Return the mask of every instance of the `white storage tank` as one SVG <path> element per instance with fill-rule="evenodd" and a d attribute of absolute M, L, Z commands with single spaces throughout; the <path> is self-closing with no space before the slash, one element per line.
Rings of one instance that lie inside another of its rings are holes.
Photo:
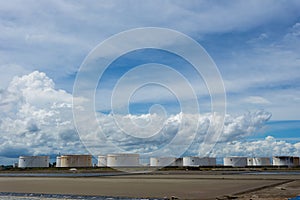
<path fill-rule="evenodd" d="M 188 157 L 184 157 L 183 160 L 183 166 L 216 166 L 216 158 L 208 157 L 199 157 L 192 156 Z"/>
<path fill-rule="evenodd" d="M 253 158 L 247 158 L 247 166 L 270 166 L 271 164 L 270 158 L 268 157 L 255 157 Z"/>
<path fill-rule="evenodd" d="M 223 159 L 224 163 L 224 166 L 241 167 L 245 167 L 247 164 L 247 157 L 242 157 L 235 156 L 231 157 L 226 157 Z"/>
<path fill-rule="evenodd" d="M 42 167 L 49 167 L 49 160 L 50 160 L 49 156 L 21 156 L 19 157 L 18 166 L 20 168 L 27 168 Z"/>
<path fill-rule="evenodd" d="M 299 166 L 300 164 L 300 158 L 298 157 L 293 157 L 293 166 Z"/>
<path fill-rule="evenodd" d="M 274 156 L 272 160 L 273 160 L 273 165 L 276 166 L 299 166 L 299 157 L 287 156 Z"/>
<path fill-rule="evenodd" d="M 139 154 L 133 154 L 123 153 L 119 153 L 117 154 L 108 154 L 107 157 L 107 166 L 110 167 L 135 167 L 140 166 L 139 161 Z"/>
<path fill-rule="evenodd" d="M 107 157 L 104 155 L 99 155 L 98 158 L 98 162 L 97 166 L 100 167 L 106 167 L 107 165 Z"/>
<path fill-rule="evenodd" d="M 60 167 L 92 167 L 92 156 L 90 155 L 61 155 L 60 158 Z"/>
<path fill-rule="evenodd" d="M 171 166 L 176 166 L 176 158 L 174 157 L 161 157 L 157 158 L 151 157 L 150 160 L 150 166 L 158 167 Z"/>
<path fill-rule="evenodd" d="M 247 166 L 253 166 L 253 158 L 247 158 Z"/>
<path fill-rule="evenodd" d="M 176 158 L 174 165 L 174 166 L 181 167 L 183 166 L 183 158 Z"/>
<path fill-rule="evenodd" d="M 62 157 L 58 156 L 56 158 L 56 167 L 61 167 L 61 158 Z"/>

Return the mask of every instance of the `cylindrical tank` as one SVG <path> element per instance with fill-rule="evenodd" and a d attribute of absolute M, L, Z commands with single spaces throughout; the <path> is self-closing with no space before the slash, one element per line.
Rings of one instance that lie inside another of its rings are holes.
<path fill-rule="evenodd" d="M 272 162 L 274 166 L 298 166 L 299 164 L 299 157 L 287 156 L 275 156 L 272 158 Z"/>
<path fill-rule="evenodd" d="M 174 165 L 174 166 L 181 167 L 183 166 L 183 158 L 176 158 Z"/>
<path fill-rule="evenodd" d="M 300 162 L 300 158 L 298 157 L 293 157 L 293 166 L 299 166 Z"/>
<path fill-rule="evenodd" d="M 253 158 L 247 158 L 247 166 L 253 166 Z"/>
<path fill-rule="evenodd" d="M 215 166 L 216 164 L 216 158 L 208 157 L 196 157 L 192 156 L 190 157 L 184 157 L 183 160 L 183 166 Z"/>
<path fill-rule="evenodd" d="M 108 154 L 107 157 L 107 166 L 110 167 L 136 167 L 140 165 L 139 162 L 139 154 L 133 154 L 120 153 L 116 154 Z"/>
<path fill-rule="evenodd" d="M 49 160 L 50 160 L 49 156 L 20 156 L 19 158 L 18 167 L 21 168 L 25 168 L 30 167 L 28 168 L 41 167 L 49 167 Z"/>
<path fill-rule="evenodd" d="M 61 167 L 61 158 L 62 157 L 58 156 L 56 158 L 56 167 Z"/>
<path fill-rule="evenodd" d="M 189 157 L 183 157 L 183 166 L 199 166 L 199 159 L 201 158 L 197 157 L 191 156 Z"/>
<path fill-rule="evenodd" d="M 61 155 L 60 158 L 60 167 L 92 167 L 92 156 L 90 155 Z"/>
<path fill-rule="evenodd" d="M 161 157 L 157 158 L 151 157 L 150 160 L 150 166 L 158 167 L 169 166 L 176 166 L 176 158 L 174 157 Z"/>
<path fill-rule="evenodd" d="M 235 156 L 237 157 L 226 157 L 222 160 L 224 161 L 224 166 L 240 167 L 245 167 L 247 164 L 247 158 L 245 157 L 239 157 Z"/>
<path fill-rule="evenodd" d="M 252 158 L 247 158 L 247 165 L 250 166 L 267 166 L 271 165 L 270 158 L 266 157 L 256 157 Z"/>
<path fill-rule="evenodd" d="M 107 157 L 103 155 L 99 155 L 98 158 L 98 162 L 97 166 L 100 167 L 106 167 L 107 165 Z"/>

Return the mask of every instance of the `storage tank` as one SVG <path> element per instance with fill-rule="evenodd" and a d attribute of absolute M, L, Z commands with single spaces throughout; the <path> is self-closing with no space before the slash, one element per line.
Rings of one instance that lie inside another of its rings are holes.
<path fill-rule="evenodd" d="M 62 157 L 58 156 L 56 158 L 56 167 L 61 167 L 61 158 Z"/>
<path fill-rule="evenodd" d="M 299 157 L 293 157 L 293 166 L 299 166 L 300 162 L 300 161 Z"/>
<path fill-rule="evenodd" d="M 106 167 L 107 165 L 107 157 L 104 155 L 99 155 L 98 158 L 98 162 L 97 166 L 100 167 Z"/>
<path fill-rule="evenodd" d="M 183 158 L 176 158 L 174 165 L 174 166 L 181 167 L 183 166 Z"/>
<path fill-rule="evenodd" d="M 133 154 L 120 153 L 116 154 L 108 154 L 107 157 L 107 166 L 110 167 L 136 167 L 140 165 L 139 162 L 139 154 Z"/>
<path fill-rule="evenodd" d="M 60 158 L 60 167 L 92 167 L 92 156 L 90 155 L 61 155 Z"/>
<path fill-rule="evenodd" d="M 287 156 L 275 156 L 271 159 L 273 160 L 273 165 L 276 166 L 298 166 L 299 164 L 299 157 Z"/>
<path fill-rule="evenodd" d="M 151 157 L 150 160 L 150 166 L 158 167 L 171 166 L 176 166 L 176 158 L 174 157 L 161 157 L 157 158 Z"/>
<path fill-rule="evenodd" d="M 252 158 L 247 158 L 247 165 L 250 166 L 269 166 L 271 165 L 270 158 L 268 157 L 256 157 Z"/>
<path fill-rule="evenodd" d="M 19 158 L 18 167 L 21 168 L 25 168 L 30 167 L 28 168 L 41 167 L 49 167 L 49 160 L 50 160 L 49 156 L 20 156 Z"/>
<path fill-rule="evenodd" d="M 192 156 L 188 157 L 184 157 L 183 160 L 183 166 L 216 166 L 216 158 L 208 157 L 199 157 Z"/>
<path fill-rule="evenodd" d="M 245 167 L 247 164 L 247 158 L 245 157 L 241 157 L 235 156 L 233 157 L 226 157 L 222 160 L 224 161 L 224 166 L 240 167 Z"/>
<path fill-rule="evenodd" d="M 247 158 L 247 166 L 253 166 L 253 158 Z"/>

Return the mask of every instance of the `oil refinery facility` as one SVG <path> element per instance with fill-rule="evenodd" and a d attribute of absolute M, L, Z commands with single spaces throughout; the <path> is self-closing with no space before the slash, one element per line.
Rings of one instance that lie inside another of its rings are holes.
<path fill-rule="evenodd" d="M 217 164 L 217 159 L 212 157 L 205 157 L 189 156 L 180 158 L 170 157 L 151 157 L 148 164 L 142 164 L 140 161 L 140 154 L 122 153 L 113 153 L 115 154 L 99 155 L 97 158 L 97 164 L 93 164 L 93 155 L 60 155 L 56 157 L 56 161 L 53 166 L 60 168 L 89 167 L 138 167 L 142 166 L 157 167 L 164 167 L 168 166 L 173 167 L 215 167 L 219 166 L 230 167 L 257 167 L 278 166 L 295 167 L 300 166 L 300 161 L 299 157 L 291 156 L 273 156 L 272 158 L 268 157 L 245 157 L 235 156 L 227 157 L 223 158 L 223 164 Z M 15 164 L 16 167 L 23 168 L 44 168 L 50 166 L 50 156 L 20 156 L 18 163 Z"/>

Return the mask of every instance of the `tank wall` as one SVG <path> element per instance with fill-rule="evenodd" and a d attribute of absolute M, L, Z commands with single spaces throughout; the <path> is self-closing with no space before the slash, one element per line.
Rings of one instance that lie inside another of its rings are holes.
<path fill-rule="evenodd" d="M 107 157 L 107 166 L 110 167 L 135 167 L 139 166 L 139 155 L 137 154 L 127 154 L 113 155 L 108 154 Z"/>
<path fill-rule="evenodd" d="M 107 157 L 105 156 L 98 156 L 98 162 L 97 166 L 100 167 L 106 167 L 107 165 Z"/>
<path fill-rule="evenodd" d="M 224 163 L 224 166 L 241 167 L 245 167 L 247 164 L 247 158 L 243 157 L 228 157 L 223 159 Z"/>
<path fill-rule="evenodd" d="M 61 167 L 61 158 L 62 157 L 58 156 L 56 158 L 56 167 Z"/>
<path fill-rule="evenodd" d="M 157 166 L 161 167 L 166 166 L 176 166 L 176 158 L 172 157 L 162 157 L 160 158 L 150 158 L 150 166 L 154 166 L 158 167 Z"/>
<path fill-rule="evenodd" d="M 206 157 L 184 157 L 183 160 L 183 166 L 215 166 L 216 164 L 216 158 Z"/>
<path fill-rule="evenodd" d="M 177 158 L 174 164 L 174 165 L 179 167 L 183 166 L 183 158 Z"/>
<path fill-rule="evenodd" d="M 209 166 L 216 166 L 216 158 L 209 157 L 209 164 L 208 162 Z"/>
<path fill-rule="evenodd" d="M 28 168 L 41 167 L 49 167 L 49 160 L 50 160 L 49 156 L 20 156 L 19 158 L 18 167 L 21 168 L 25 168 L 30 167 Z"/>
<path fill-rule="evenodd" d="M 91 167 L 92 165 L 92 156 L 90 155 L 65 155 L 61 156 L 61 162 L 60 167 Z"/>
<path fill-rule="evenodd" d="M 247 166 L 253 166 L 253 158 L 247 158 Z"/>
<path fill-rule="evenodd" d="M 183 157 L 183 166 L 198 166 L 197 162 L 198 163 L 196 160 L 198 160 L 198 157 Z"/>
<path fill-rule="evenodd" d="M 250 166 L 267 166 L 271 165 L 271 163 L 270 158 L 266 157 L 256 157 L 252 158 L 248 158 L 247 161 L 247 165 Z"/>
<path fill-rule="evenodd" d="M 273 157 L 273 165 L 278 166 L 280 166 L 289 165 L 289 164 L 286 159 L 281 158 Z"/>
<path fill-rule="evenodd" d="M 275 166 L 298 166 L 299 164 L 299 157 L 282 156 L 277 157 L 276 156 L 272 158 L 272 164 Z"/>
<path fill-rule="evenodd" d="M 300 162 L 299 157 L 293 157 L 293 166 L 299 166 Z"/>
<path fill-rule="evenodd" d="M 292 161 L 290 157 L 273 157 L 272 161 L 273 165 L 278 166 L 290 166 L 292 165 Z"/>
<path fill-rule="evenodd" d="M 270 158 L 253 158 L 253 165 L 256 166 L 266 166 L 271 165 Z"/>
<path fill-rule="evenodd" d="M 202 157 L 204 158 L 200 158 L 200 166 L 216 166 L 216 158 L 208 157 Z"/>

